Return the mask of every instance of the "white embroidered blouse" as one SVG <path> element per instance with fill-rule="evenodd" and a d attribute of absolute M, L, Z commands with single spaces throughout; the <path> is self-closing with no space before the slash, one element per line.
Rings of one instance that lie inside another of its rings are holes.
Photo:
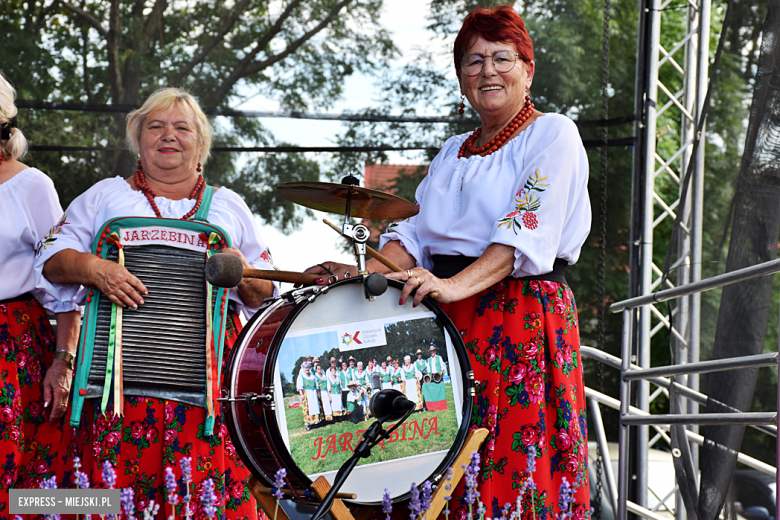
<path fill-rule="evenodd" d="M 40 301 L 46 300 L 46 295 L 42 290 L 36 289 L 33 268 L 36 252 L 51 245 L 52 240 L 56 240 L 59 227 L 58 221 L 62 215 L 62 209 L 53 183 L 49 177 L 35 168 L 27 168 L 0 185 L 0 223 L 0 240 L 2 244 L 0 250 L 0 300 L 11 299 L 30 292 Z M 74 303 L 57 309 L 64 312 L 78 308 Z M 49 237 L 48 242 L 42 240 L 47 233 Z"/>
<path fill-rule="evenodd" d="M 52 284 L 41 274 L 44 262 L 63 249 L 73 249 L 80 252 L 90 252 L 95 237 L 107 220 L 126 216 L 155 217 L 154 211 L 142 192 L 133 190 L 122 177 L 101 180 L 74 200 L 65 212 L 64 223 L 61 227 L 56 242 L 48 246 L 36 260 L 36 285 L 53 296 L 43 305 L 53 310 L 66 303 L 84 303 L 85 291 L 82 286 Z M 236 193 L 226 188 L 220 188 L 214 193 L 208 216 L 208 221 L 224 229 L 230 237 L 234 247 L 240 250 L 250 264 L 257 269 L 273 269 L 272 260 L 267 247 L 260 237 L 258 224 L 244 200 Z M 163 218 L 180 218 L 192 208 L 194 203 L 193 199 L 172 200 L 162 197 L 154 197 Z M 249 318 L 257 310 L 243 305 L 236 288 L 230 290 L 230 299 L 236 302 L 238 312 L 243 311 Z M 274 297 L 279 294 L 278 284 L 274 284 Z"/>
<path fill-rule="evenodd" d="M 591 227 L 591 209 L 587 190 L 588 174 L 587 157 L 575 124 L 567 117 L 555 114 L 545 114 L 534 121 L 528 128 L 491 155 L 458 159 L 459 150 L 469 133 L 449 138 L 430 166 L 428 173 L 417 189 L 416 196 L 420 210 L 419 214 L 407 220 L 390 225 L 380 239 L 380 247 L 392 240 L 398 240 L 421 268 L 432 269 L 431 255 L 460 255 L 478 258 L 492 242 L 515 247 L 514 267 L 510 275 L 517 278 L 551 272 L 556 258 L 562 258 L 572 265 L 576 262 Z"/>

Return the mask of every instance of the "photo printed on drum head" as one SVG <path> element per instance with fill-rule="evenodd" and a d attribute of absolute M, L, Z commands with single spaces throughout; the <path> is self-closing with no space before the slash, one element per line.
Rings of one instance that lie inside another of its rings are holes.
<path fill-rule="evenodd" d="M 374 448 L 371 457 L 360 460 L 359 465 L 392 464 L 413 458 L 439 460 L 453 445 L 462 421 L 463 390 L 457 363 L 450 363 L 455 354 L 450 339 L 441 322 L 432 312 L 417 312 L 406 315 L 323 326 L 287 333 L 277 359 L 277 392 L 282 394 L 284 406 L 277 409 L 281 429 L 286 429 L 286 443 L 294 460 L 303 472 L 311 477 L 337 470 L 352 454 L 363 434 L 375 420 L 369 409 L 370 395 L 383 389 L 396 388 L 415 404 L 415 411 L 391 438 Z"/>

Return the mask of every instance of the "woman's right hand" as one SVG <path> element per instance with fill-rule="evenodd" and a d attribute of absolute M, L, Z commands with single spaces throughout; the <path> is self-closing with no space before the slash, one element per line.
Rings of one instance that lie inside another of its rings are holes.
<path fill-rule="evenodd" d="M 358 272 L 357 266 L 338 263 L 336 262 L 323 262 L 305 270 L 304 273 L 318 274 L 323 276 L 316 283 L 319 285 L 328 285 L 330 276 L 337 276 L 339 280 L 344 278 L 345 273 L 349 273 L 349 276 L 357 276 Z"/>
<path fill-rule="evenodd" d="M 93 284 L 114 303 L 123 307 L 129 306 L 134 309 L 144 303 L 142 295 L 148 295 L 148 291 L 141 281 L 124 267 L 114 262 L 99 259 L 90 265 L 89 274 Z"/>

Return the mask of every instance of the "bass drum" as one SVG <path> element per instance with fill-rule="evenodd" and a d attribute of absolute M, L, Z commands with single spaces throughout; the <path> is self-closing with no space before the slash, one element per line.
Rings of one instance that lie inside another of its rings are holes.
<path fill-rule="evenodd" d="M 412 483 L 422 484 L 426 479 L 437 485 L 461 449 L 466 436 L 474 399 L 473 378 L 467 352 L 458 331 L 438 305 L 426 299 L 415 309 L 410 298 L 404 306 L 398 304 L 403 284 L 389 279 L 386 293 L 369 302 L 365 297 L 362 279 L 357 277 L 325 286 L 293 291 L 268 303 L 246 324 L 229 358 L 222 401 L 231 438 L 244 463 L 258 479 L 272 486 L 274 475 L 280 468 L 287 468 L 287 486 L 305 490 L 321 475 L 332 483 L 337 471 L 351 455 L 374 418 L 370 416 L 359 384 L 343 386 L 341 374 L 327 371 L 327 392 L 313 384 L 314 378 L 304 364 L 306 356 L 347 360 L 351 356 L 364 363 L 370 358 L 384 359 L 388 356 L 398 360 L 403 371 L 404 359 L 421 346 L 436 345 L 449 369 L 450 381 L 437 387 L 421 385 L 416 378 L 406 379 L 402 391 L 420 408 L 386 440 L 372 449 L 371 456 L 361 460 L 340 490 L 357 495 L 351 505 L 380 506 L 385 487 L 395 502 L 408 498 Z M 435 411 L 425 411 L 426 400 Z"/>

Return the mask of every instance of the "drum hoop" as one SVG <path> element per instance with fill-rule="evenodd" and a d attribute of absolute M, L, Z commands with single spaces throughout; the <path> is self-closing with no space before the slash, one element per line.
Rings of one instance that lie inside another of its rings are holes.
<path fill-rule="evenodd" d="M 427 478 L 432 480 L 432 484 L 439 484 L 448 467 L 453 464 L 464 444 L 468 433 L 475 399 L 472 395 L 475 381 L 469 375 L 471 368 L 468 351 L 457 328 L 441 307 L 434 300 L 424 299 L 423 303 L 438 318 L 449 335 L 456 353 L 462 377 L 463 408 L 460 427 L 447 454 L 439 465 Z M 313 481 L 299 467 L 282 441 L 274 410 L 262 408 L 262 416 L 269 430 L 267 437 L 274 456 L 285 464 L 288 474 L 299 480 L 308 488 Z M 312 300 L 307 297 L 294 302 L 294 306 L 274 333 L 263 370 L 263 387 L 269 386 L 268 381 L 273 381 L 273 369 L 276 365 L 280 349 L 275 348 L 286 335 L 293 322 Z M 281 296 L 261 312 L 257 312 L 246 325 L 237 339 L 228 361 L 227 369 L 230 376 L 229 397 L 232 392 L 237 375 L 232 368 L 246 335 L 251 338 L 250 330 L 254 335 L 255 323 L 272 311 L 291 301 Z M 269 482 L 273 483 L 273 477 L 265 474 L 245 453 L 251 453 L 249 447 L 245 445 L 241 436 L 232 433 L 232 420 L 228 420 L 229 433 L 239 438 L 241 449 L 237 451 L 247 467 L 255 470 Z M 362 277 L 351 277 L 329 285 L 328 290 L 342 285 L 362 283 Z M 345 501 L 351 504 L 362 507 L 378 507 L 382 502 L 361 502 Z M 396 280 L 388 279 L 388 285 L 400 290 L 404 288 L 404 283 Z M 395 503 L 407 500 L 412 496 L 409 491 L 392 499 Z M 236 402 L 231 402 L 231 413 L 241 413 Z"/>
<path fill-rule="evenodd" d="M 258 310 L 241 331 L 238 336 L 227 360 L 227 375 L 229 375 L 228 388 L 228 398 L 234 399 L 233 390 L 237 382 L 238 373 L 231 369 L 242 350 L 240 347 L 245 339 L 253 336 L 256 328 L 255 324 L 284 304 L 285 300 L 281 298 L 276 298 L 266 307 Z M 246 402 L 229 401 L 231 416 L 226 422 L 229 434 L 239 456 L 246 466 L 264 477 L 268 482 L 273 482 L 273 476 L 266 475 L 264 471 L 256 465 L 255 461 L 246 454 L 253 452 L 251 448 L 245 444 L 244 439 L 234 428 L 234 418 L 241 414 L 246 414 Z M 260 414 L 265 416 L 265 409 L 260 409 Z"/>

